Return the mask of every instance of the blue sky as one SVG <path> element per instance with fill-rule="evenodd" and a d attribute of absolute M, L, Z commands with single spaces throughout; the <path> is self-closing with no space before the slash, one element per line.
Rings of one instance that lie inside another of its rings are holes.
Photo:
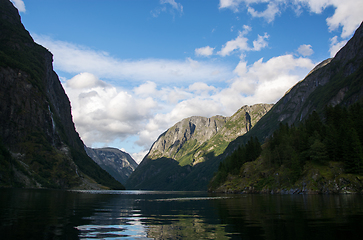
<path fill-rule="evenodd" d="M 230 116 L 244 105 L 259 103 L 276 103 L 286 91 L 303 78 L 319 62 L 333 56 L 350 38 L 363 19 L 363 0 L 222 0 L 137 0 L 133 1 L 99 0 L 13 0 L 21 15 L 23 24 L 37 42 L 50 50 L 54 56 L 54 67 L 72 104 L 72 113 L 76 128 L 86 145 L 92 147 L 113 146 L 128 152 L 139 162 L 160 134 L 184 118 L 196 115 L 208 117 L 219 115 Z"/>

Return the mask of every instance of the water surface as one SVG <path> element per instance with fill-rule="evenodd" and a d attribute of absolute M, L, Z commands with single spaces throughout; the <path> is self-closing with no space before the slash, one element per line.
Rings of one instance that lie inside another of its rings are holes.
<path fill-rule="evenodd" d="M 225 195 L 211 194 L 204 192 L 171 192 L 149 191 L 73 191 L 51 190 L 0 189 L 0 239 L 295 239 L 331 239 L 362 239 L 363 233 L 363 197 L 359 195 Z"/>

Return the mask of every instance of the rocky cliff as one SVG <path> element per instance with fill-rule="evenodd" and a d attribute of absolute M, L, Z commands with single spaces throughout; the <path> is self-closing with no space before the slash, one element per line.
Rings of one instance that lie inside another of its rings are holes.
<path fill-rule="evenodd" d="M 244 106 L 240 109 L 231 117 L 216 116 L 209 118 L 195 116 L 184 119 L 176 124 L 161 135 L 153 145 L 149 152 L 132 175 L 127 182 L 127 188 L 137 189 L 170 190 L 206 190 L 207 185 L 213 174 L 218 169 L 219 159 L 215 157 L 221 155 L 229 143 L 229 142 L 251 130 L 256 123 L 273 105 L 269 104 L 257 104 L 252 106 Z"/>
<path fill-rule="evenodd" d="M 9 0 L 0 0 L 0 126 L 1 143 L 3 155 L 8 151 L 12 154 L 11 158 L 1 158 L 0 186 L 7 186 L 44 187 L 57 188 L 86 187 L 85 183 L 95 181 L 113 188 L 122 188 L 122 186 L 88 157 L 83 148 L 83 143 L 75 129 L 72 119 L 70 103 L 52 66 L 53 57 L 51 53 L 43 47 L 35 43 L 22 24 L 17 10 Z M 88 186 L 98 186 L 89 183 Z"/>
<path fill-rule="evenodd" d="M 106 171 L 113 177 L 118 181 L 123 184 L 125 184 L 127 180 L 133 171 L 137 168 L 138 164 L 134 160 L 129 154 L 118 149 L 109 147 L 105 148 L 101 148 L 93 149 L 95 148 L 84 147 L 89 157 L 91 157 L 100 167 Z"/>

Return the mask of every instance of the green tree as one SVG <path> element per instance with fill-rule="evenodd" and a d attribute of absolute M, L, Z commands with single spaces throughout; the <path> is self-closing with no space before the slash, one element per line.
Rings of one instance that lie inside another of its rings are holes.
<path fill-rule="evenodd" d="M 317 163 L 325 163 L 328 159 L 328 152 L 326 147 L 325 144 L 318 139 L 315 139 L 314 143 L 311 145 L 310 150 L 310 156 L 311 160 Z"/>

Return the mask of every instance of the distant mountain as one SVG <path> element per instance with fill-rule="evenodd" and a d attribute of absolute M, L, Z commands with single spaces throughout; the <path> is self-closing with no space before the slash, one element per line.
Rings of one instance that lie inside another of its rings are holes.
<path fill-rule="evenodd" d="M 222 156 L 224 157 L 236 155 L 234 151 L 244 144 L 252 137 L 258 137 L 262 143 L 274 133 L 273 143 L 267 142 L 261 156 L 255 161 L 245 163 L 237 172 L 241 175 L 229 176 L 227 181 L 219 186 L 217 176 L 211 184 L 211 190 L 244 192 L 269 191 L 281 191 L 281 182 L 284 177 L 289 180 L 291 189 L 287 192 L 330 192 L 363 191 L 362 176 L 359 171 L 353 170 L 353 176 L 345 173 L 351 173 L 353 156 L 358 165 L 363 161 L 362 148 L 363 138 L 361 127 L 361 108 L 354 105 L 354 109 L 348 111 L 337 108 L 345 109 L 356 103 L 363 104 L 363 22 L 353 36 L 341 50 L 331 59 L 327 59 L 314 68 L 303 80 L 290 89 L 258 123 L 246 134 L 231 142 Z M 294 143 L 288 143 L 270 158 L 266 156 L 267 149 L 276 149 L 277 141 L 280 145 L 286 137 L 296 138 Z M 282 166 L 267 164 L 276 154 L 280 155 Z M 287 171 L 300 171 L 300 177 Z M 330 154 L 335 151 L 343 151 L 340 155 Z M 302 129 L 290 128 L 292 126 L 302 126 Z M 324 159 L 323 164 L 313 159 Z M 296 137 L 289 131 L 296 131 Z M 278 133 L 285 138 L 278 139 Z M 300 125 L 309 119 L 306 125 Z M 303 170 L 298 170 L 302 164 Z M 281 155 L 287 155 L 286 159 Z M 296 184 L 291 182 L 293 178 Z M 329 108 L 338 107 L 334 110 Z M 223 166 L 220 172 L 224 171 Z M 234 161 L 228 158 L 230 162 Z"/>
<path fill-rule="evenodd" d="M 53 56 L 47 49 L 35 43 L 30 35 L 21 22 L 20 16 L 17 10 L 9 0 L 0 0 L 0 139 L 0 187 L 73 188 L 115 188 L 120 189 L 125 188 L 89 158 L 84 149 L 84 145 L 75 129 L 72 119 L 70 102 L 52 66 Z"/>
<path fill-rule="evenodd" d="M 94 148 L 85 147 L 86 152 L 100 167 L 106 171 L 113 177 L 118 181 L 123 184 L 125 184 L 127 180 L 133 171 L 137 168 L 138 164 L 134 160 L 129 154 L 118 149 L 109 147 L 105 148 L 98 148 L 94 149 Z"/>
<path fill-rule="evenodd" d="M 126 184 L 126 188 L 137 189 L 162 190 L 206 190 L 209 181 L 218 167 L 219 161 L 216 157 L 223 153 L 229 142 L 251 130 L 256 123 L 273 105 L 271 104 L 257 104 L 252 106 L 244 106 L 240 109 L 231 117 L 216 116 L 209 118 L 193 116 L 182 120 L 169 129 L 159 137 L 138 167 L 131 175 Z"/>

